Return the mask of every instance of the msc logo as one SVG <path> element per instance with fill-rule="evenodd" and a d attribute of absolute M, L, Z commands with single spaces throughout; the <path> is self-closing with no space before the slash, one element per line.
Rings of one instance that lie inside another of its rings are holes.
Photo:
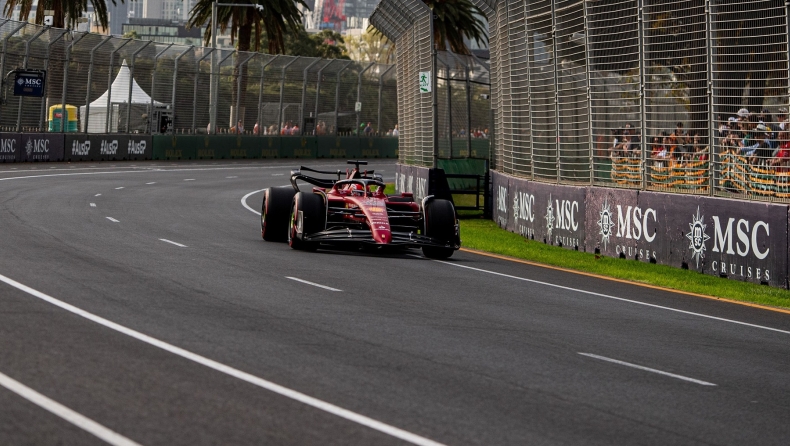
<path fill-rule="evenodd" d="M 507 201 L 508 192 L 507 188 L 503 186 L 499 186 L 497 192 L 497 210 L 501 212 L 507 212 L 507 208 L 508 200 Z"/>
<path fill-rule="evenodd" d="M 74 140 L 72 144 L 72 155 L 77 156 L 87 156 L 90 151 L 90 141 L 87 140 L 83 142 L 81 142 Z"/>
<path fill-rule="evenodd" d="M 514 197 L 513 203 L 514 219 L 516 222 L 520 219 L 526 222 L 526 221 L 533 222 L 535 218 L 534 210 L 535 198 L 532 194 L 517 191 Z M 507 192 L 505 189 L 505 199 Z"/>
<path fill-rule="evenodd" d="M 16 143 L 16 139 L 0 139 L 0 153 L 15 153 L 16 149 L 15 145 Z"/>

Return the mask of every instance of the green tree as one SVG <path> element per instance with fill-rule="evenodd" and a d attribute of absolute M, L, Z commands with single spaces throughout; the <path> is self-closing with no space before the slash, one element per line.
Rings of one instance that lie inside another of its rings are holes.
<path fill-rule="evenodd" d="M 394 63 L 394 43 L 390 42 L 386 37 L 371 28 L 367 30 L 358 36 L 346 36 L 345 41 L 347 53 L 352 60 L 363 62 L 371 62 L 389 64 Z"/>
<path fill-rule="evenodd" d="M 304 0 L 243 0 L 235 3 L 248 3 L 254 7 L 232 7 L 222 6 L 217 8 L 217 21 L 221 32 L 226 32 L 230 27 L 231 39 L 234 43 L 237 39 L 237 50 L 242 51 L 249 51 L 251 47 L 253 32 L 258 36 L 265 35 L 269 54 L 281 54 L 285 49 L 284 36 L 289 30 L 295 30 L 301 27 L 302 13 L 298 10 L 298 5 L 307 6 Z M 209 45 L 213 31 L 210 26 L 213 0 L 198 0 L 191 13 L 188 23 L 188 27 L 197 27 L 206 26 L 204 37 L 205 44 Z M 254 39 L 255 51 L 260 49 L 260 39 Z"/>
<path fill-rule="evenodd" d="M 44 14 L 44 10 L 54 10 L 53 22 L 53 26 L 57 28 L 75 27 L 78 19 L 87 11 L 87 0 L 74 1 L 54 0 L 39 0 L 37 4 L 34 22 L 39 25 L 43 24 Z M 15 8 L 20 5 L 20 20 L 24 21 L 28 21 L 34 4 L 33 0 L 7 0 L 3 13 L 5 16 L 10 18 Z M 106 30 L 109 28 L 108 17 L 107 4 L 105 0 L 91 0 L 96 19 L 101 27 Z M 113 5 L 117 5 L 116 0 L 111 0 Z M 125 0 L 120 0 L 122 4 Z"/>
<path fill-rule="evenodd" d="M 434 18 L 434 42 L 437 50 L 449 50 L 458 54 L 469 54 L 470 50 L 465 43 L 465 39 L 482 43 L 487 43 L 487 34 L 482 20 L 483 12 L 469 0 L 422 0 L 432 10 Z M 377 29 L 376 34 L 380 33 Z"/>

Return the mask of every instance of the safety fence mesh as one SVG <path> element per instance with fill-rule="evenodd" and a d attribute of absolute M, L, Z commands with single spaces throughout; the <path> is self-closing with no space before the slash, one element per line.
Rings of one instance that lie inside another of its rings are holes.
<path fill-rule="evenodd" d="M 790 10 L 784 0 L 610 0 L 473 0 L 489 19 L 491 60 L 491 108 L 493 112 L 493 166 L 504 173 L 547 182 L 596 185 L 782 201 L 787 200 L 790 171 L 790 135 L 787 120 L 790 95 L 788 44 Z"/>
<path fill-rule="evenodd" d="M 134 40 L 39 26 L 5 19 L 0 24 L 0 72 L 11 75 L 4 79 L 3 100 L 0 104 L 0 131 L 27 132 L 65 131 L 97 133 L 115 132 L 142 133 L 224 133 L 361 136 L 384 136 L 398 124 L 395 65 L 360 63 L 348 60 L 331 60 L 266 54 Z M 14 71 L 39 70 L 47 72 L 43 97 L 15 96 L 13 92 Z M 76 113 L 61 113 L 62 104 Z M 217 127 L 211 130 L 212 119 Z"/>

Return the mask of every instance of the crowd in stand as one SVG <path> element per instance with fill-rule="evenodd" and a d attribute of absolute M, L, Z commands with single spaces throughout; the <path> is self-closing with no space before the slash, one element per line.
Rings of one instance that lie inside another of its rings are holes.
<path fill-rule="evenodd" d="M 782 171 L 790 171 L 790 126 L 788 122 L 788 110 L 781 107 L 773 117 L 768 109 L 763 109 L 758 113 L 752 113 L 746 108 L 741 108 L 736 115 L 724 120 L 720 116 L 715 142 L 717 153 L 728 153 L 738 155 L 748 160 L 749 164 L 756 166 L 776 166 Z M 709 156 L 707 138 L 697 132 L 690 133 L 685 130 L 682 122 L 678 122 L 673 131 L 663 131 L 651 137 L 647 149 L 652 166 L 660 168 L 668 165 L 670 161 L 677 163 L 696 161 L 707 161 Z M 612 130 L 612 142 L 608 152 L 612 159 L 641 157 L 640 139 L 632 125 L 627 123 L 623 128 Z"/>

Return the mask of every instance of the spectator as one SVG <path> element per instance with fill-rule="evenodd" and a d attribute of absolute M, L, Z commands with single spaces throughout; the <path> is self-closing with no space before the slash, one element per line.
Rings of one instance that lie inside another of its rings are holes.
<path fill-rule="evenodd" d="M 772 166 L 779 166 L 778 171 L 783 173 L 790 172 L 790 131 L 786 130 L 779 133 L 778 137 L 780 144 L 777 152 L 768 164 Z"/>
<path fill-rule="evenodd" d="M 398 124 L 395 124 L 394 128 L 392 132 L 392 136 L 397 137 L 399 136 L 399 129 Z"/>
<path fill-rule="evenodd" d="M 371 123 L 372 122 L 367 122 L 367 124 L 364 128 L 364 132 L 365 136 L 372 136 L 373 130 Z"/>
<path fill-rule="evenodd" d="M 788 112 L 787 108 L 779 108 L 776 116 L 776 120 L 778 128 L 778 131 L 782 132 L 790 130 L 787 125 L 787 118 Z"/>
<path fill-rule="evenodd" d="M 663 143 L 666 139 L 665 135 L 662 142 L 662 137 L 656 136 L 652 138 L 651 149 L 651 158 L 653 161 L 654 168 L 655 167 L 661 168 L 665 166 L 665 162 L 668 157 L 668 153 L 666 148 Z"/>
<path fill-rule="evenodd" d="M 245 131 L 244 128 L 243 124 L 241 120 L 239 120 L 235 128 L 235 129 L 234 133 L 239 134 L 244 134 Z"/>
<path fill-rule="evenodd" d="M 675 129 L 673 133 L 675 141 L 675 156 L 679 158 L 686 159 L 690 158 L 692 150 L 690 146 L 691 141 L 689 139 L 689 135 L 685 130 L 682 122 L 678 122 Z"/>
<path fill-rule="evenodd" d="M 487 128 L 485 128 L 483 132 L 482 136 L 484 139 L 488 139 L 489 137 L 489 129 Z"/>
<path fill-rule="evenodd" d="M 619 157 L 623 155 L 619 151 L 621 147 L 621 131 L 617 129 L 611 129 L 612 144 L 610 147 L 610 157 Z"/>
<path fill-rule="evenodd" d="M 748 119 L 751 115 L 751 114 L 747 108 L 742 108 L 737 111 L 737 115 L 739 120 L 748 120 Z"/>
<path fill-rule="evenodd" d="M 253 134 L 257 136 L 258 135 L 260 134 L 260 127 L 258 121 L 255 122 L 253 129 Z"/>
<path fill-rule="evenodd" d="M 750 164 L 759 164 L 764 162 L 772 156 L 774 151 L 770 144 L 771 133 L 764 124 L 758 124 L 756 128 L 758 133 L 755 134 L 756 147 L 750 160 Z"/>
<path fill-rule="evenodd" d="M 703 144 L 701 135 L 697 132 L 695 132 L 692 138 L 692 159 L 698 161 L 706 161 L 708 158 L 708 146 Z"/>
<path fill-rule="evenodd" d="M 300 129 L 298 125 L 299 124 L 293 124 L 290 129 L 290 135 L 295 136 L 301 135 L 300 134 Z"/>

